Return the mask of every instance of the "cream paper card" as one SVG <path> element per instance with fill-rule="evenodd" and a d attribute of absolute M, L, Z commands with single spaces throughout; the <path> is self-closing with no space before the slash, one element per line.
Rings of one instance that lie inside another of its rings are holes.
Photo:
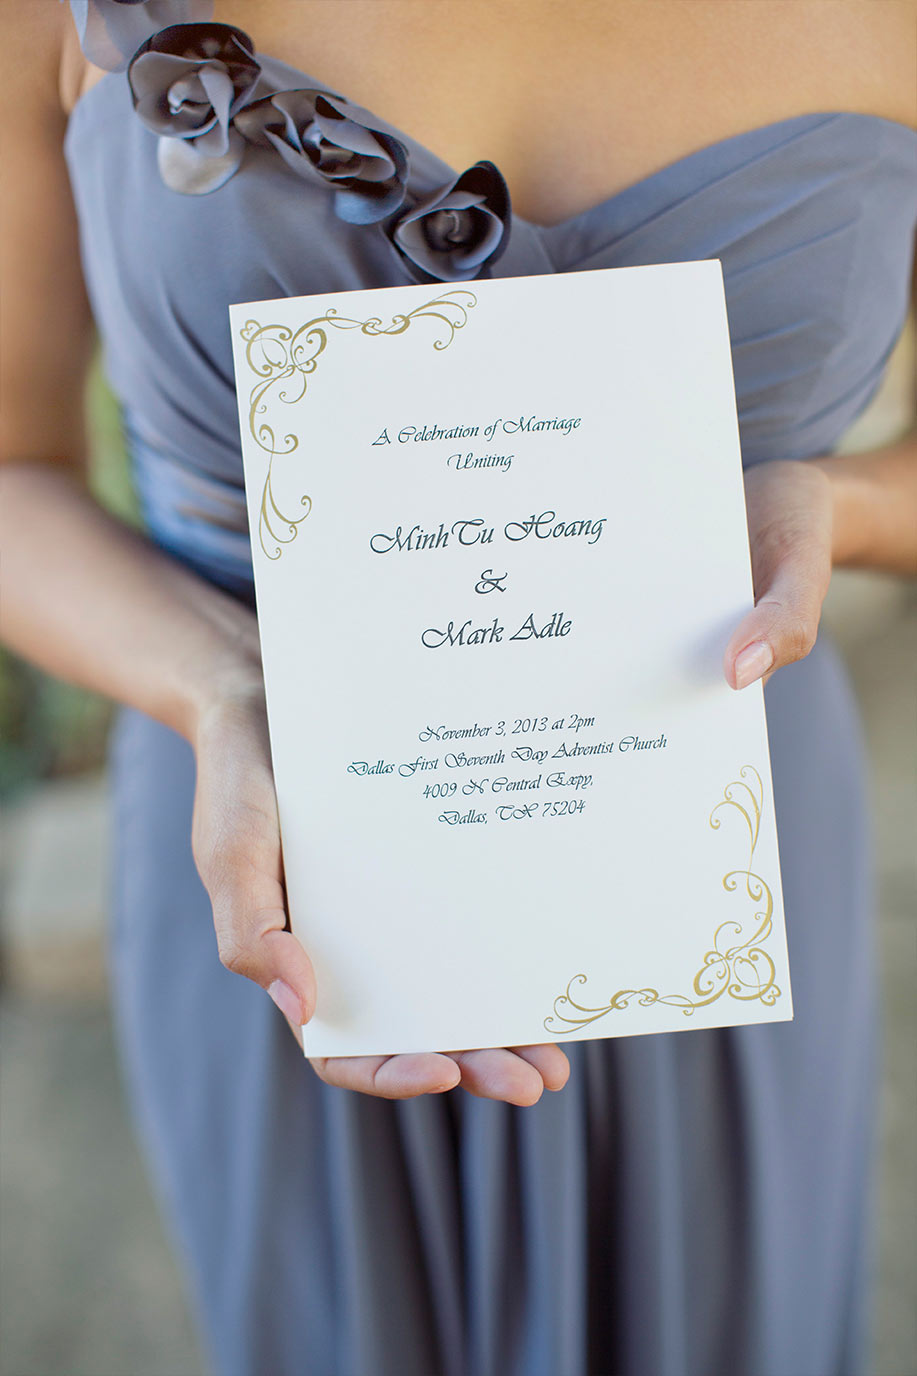
<path fill-rule="evenodd" d="M 715 261 L 373 290 L 234 305 L 230 312 L 267 699 L 291 921 L 315 965 L 319 1002 L 303 1038 L 310 1057 L 520 1045 L 790 1019 L 792 1015 L 762 688 L 732 692 L 720 665 L 727 638 L 753 600 L 721 264 Z"/>

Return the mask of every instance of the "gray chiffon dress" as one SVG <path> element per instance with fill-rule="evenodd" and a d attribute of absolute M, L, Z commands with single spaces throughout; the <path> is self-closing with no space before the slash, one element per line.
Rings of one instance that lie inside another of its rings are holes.
<path fill-rule="evenodd" d="M 298 1053 L 278 1012 L 260 989 L 220 967 L 209 905 L 189 850 L 195 762 L 183 740 L 132 710 L 122 712 L 111 750 L 117 853 L 111 962 L 118 1029 L 132 1105 L 214 1368 L 222 1376 L 864 1376 L 877 1059 L 871 879 L 862 741 L 849 683 L 825 635 L 806 659 L 774 676 L 766 691 L 796 1018 L 794 1023 L 570 1043 L 570 1082 L 527 1109 L 452 1092 L 394 1103 L 323 1085 Z M 540 228 L 512 214 L 498 170 L 485 163 L 460 176 L 415 140 L 208 18 L 206 0 L 72 0 L 86 54 L 111 69 L 75 106 L 65 138 L 86 279 L 113 387 L 122 406 L 149 537 L 204 577 L 253 602 L 228 315 L 228 303 L 411 282 L 559 272 L 718 257 L 724 269 L 744 463 L 826 454 L 873 394 L 905 319 L 917 216 L 917 133 L 883 117 L 830 112 L 791 117 L 703 148 L 555 227 Z"/>

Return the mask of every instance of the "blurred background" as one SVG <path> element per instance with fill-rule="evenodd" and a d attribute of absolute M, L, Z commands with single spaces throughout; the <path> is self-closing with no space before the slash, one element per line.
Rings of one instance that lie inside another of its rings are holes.
<path fill-rule="evenodd" d="M 112 710 L 104 701 L 48 679 L 0 649 L 0 1037 L 0 1297 L 4 1328 L 0 1376 L 203 1376 L 204 1369 L 182 1297 L 181 1281 L 150 1192 L 122 1099 L 108 1009 L 105 952 L 109 829 L 103 759 Z M 879 874 L 879 934 L 886 1006 L 873 1376 L 917 1376 L 917 858 L 917 585 L 875 575 L 842 572 L 833 581 L 824 618 L 847 658 L 863 713 L 870 753 Z M 917 351 L 913 320 L 898 345 L 880 394 L 844 440 L 847 450 L 864 450 L 902 435 L 914 415 Z M 137 520 L 116 409 L 96 366 L 90 384 L 89 409 L 93 440 L 92 485 L 101 500 L 129 522 Z"/>

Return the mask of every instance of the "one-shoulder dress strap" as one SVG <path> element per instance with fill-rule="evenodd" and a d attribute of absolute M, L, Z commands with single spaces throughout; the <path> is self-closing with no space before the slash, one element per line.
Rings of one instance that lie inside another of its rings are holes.
<path fill-rule="evenodd" d="M 95 65 L 110 71 L 125 71 L 136 50 L 154 34 L 171 25 L 208 21 L 212 16 L 213 0 L 68 0 L 84 56 Z"/>

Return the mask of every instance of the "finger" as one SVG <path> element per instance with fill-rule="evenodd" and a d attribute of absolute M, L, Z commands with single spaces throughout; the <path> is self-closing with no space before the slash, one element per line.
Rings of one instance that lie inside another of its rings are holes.
<path fill-rule="evenodd" d="M 554 1092 L 564 1087 L 569 1077 L 571 1065 L 566 1055 L 560 1047 L 554 1044 L 539 1044 L 508 1048 L 513 1052 L 533 1065 L 541 1076 L 546 1088 Z"/>
<path fill-rule="evenodd" d="M 303 1024 L 299 1021 L 301 1014 L 298 1012 L 293 1016 L 284 1015 L 284 1019 L 292 1035 L 301 1054 L 303 1053 Z"/>
<path fill-rule="evenodd" d="M 411 1053 L 377 1057 L 344 1057 L 310 1058 L 310 1062 L 319 1077 L 328 1084 L 390 1099 L 410 1098 L 427 1093 L 441 1093 L 458 1085 L 462 1075 L 455 1061 L 449 1055 L 438 1053 Z"/>
<path fill-rule="evenodd" d="M 293 1028 L 300 1027 L 313 1016 L 316 997 L 316 984 L 312 962 L 296 937 L 286 929 L 287 917 L 279 884 L 271 895 L 273 902 L 260 905 L 231 866 L 227 866 L 220 886 L 212 895 L 214 922 L 220 959 L 226 968 L 253 981 L 265 989 Z"/>
<path fill-rule="evenodd" d="M 461 1070 L 461 1086 L 474 1096 L 506 1101 L 518 1106 L 533 1106 L 540 1098 L 544 1089 L 544 1081 L 537 1068 L 526 1059 L 505 1048 L 449 1052 Z"/>
<path fill-rule="evenodd" d="M 741 689 L 808 654 L 816 640 L 822 604 L 827 587 L 827 579 L 819 561 L 803 552 L 786 559 L 753 610 L 745 617 L 730 640 L 724 655 L 723 666 L 727 681 L 732 688 Z"/>

